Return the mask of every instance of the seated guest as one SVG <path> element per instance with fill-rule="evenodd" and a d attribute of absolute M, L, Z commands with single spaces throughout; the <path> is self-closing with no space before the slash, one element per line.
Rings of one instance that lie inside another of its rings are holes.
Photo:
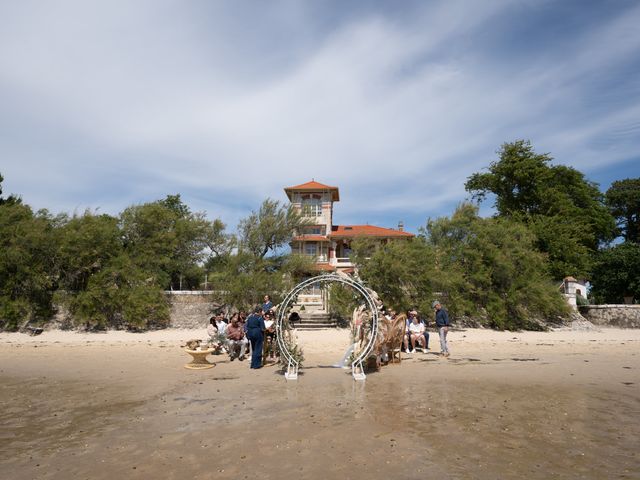
<path fill-rule="evenodd" d="M 418 317 L 420 322 L 424 325 L 424 330 L 423 334 L 424 338 L 424 351 L 429 350 L 429 333 L 427 330 L 428 323 L 426 319 L 419 317 L 416 310 L 413 310 Z"/>
<path fill-rule="evenodd" d="M 212 341 L 217 339 L 219 332 L 218 328 L 216 324 L 216 318 L 217 317 L 213 316 L 209 318 L 209 324 L 207 327 L 207 333 L 209 336 L 209 343 L 213 342 Z"/>
<path fill-rule="evenodd" d="M 210 323 L 207 328 L 207 333 L 209 337 L 208 342 L 209 347 L 214 349 L 214 354 L 220 354 L 224 349 L 220 334 L 215 321 L 215 317 L 210 317 Z"/>
<path fill-rule="evenodd" d="M 424 352 L 425 339 L 424 334 L 425 328 L 424 324 L 420 322 L 417 315 L 412 315 L 411 319 L 411 323 L 409 325 L 409 336 L 411 343 L 411 350 L 407 353 L 415 353 L 416 343 L 421 346 Z"/>
<path fill-rule="evenodd" d="M 228 349 L 230 356 L 230 360 L 232 361 L 237 357 L 240 361 L 244 360 L 245 352 L 247 347 L 248 341 L 245 334 L 243 326 L 240 322 L 239 316 L 234 315 L 226 329 L 227 343 Z M 239 353 L 237 355 L 238 349 Z"/>
<path fill-rule="evenodd" d="M 413 316 L 419 318 L 416 310 L 414 309 L 407 312 L 406 331 L 406 335 L 403 343 L 405 352 L 409 352 L 408 345 L 411 341 L 409 328 L 412 323 Z M 428 351 L 429 338 L 429 334 L 426 329 L 427 327 L 426 322 L 421 319 L 418 320 L 424 325 L 424 334 L 423 332 L 424 340 L 424 345 L 423 349 Z"/>
<path fill-rule="evenodd" d="M 220 313 L 216 315 L 216 325 L 220 334 L 225 334 L 226 329 L 227 325 L 227 322 L 225 322 L 222 313 Z"/>

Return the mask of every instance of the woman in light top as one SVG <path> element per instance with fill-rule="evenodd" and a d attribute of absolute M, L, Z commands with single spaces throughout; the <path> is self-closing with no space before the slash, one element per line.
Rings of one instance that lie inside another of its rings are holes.
<path fill-rule="evenodd" d="M 411 350 L 408 351 L 408 353 L 415 353 L 416 343 L 424 350 L 425 348 L 425 339 L 424 334 L 425 328 L 424 324 L 420 322 L 417 315 L 412 315 L 411 323 L 409 325 L 409 333 L 411 344 Z"/>

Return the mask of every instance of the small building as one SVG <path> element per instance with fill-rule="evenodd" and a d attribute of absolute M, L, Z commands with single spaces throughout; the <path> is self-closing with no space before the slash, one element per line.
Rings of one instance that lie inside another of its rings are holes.
<path fill-rule="evenodd" d="M 401 225 L 396 229 L 387 228 L 369 225 L 334 225 L 334 203 L 340 200 L 338 187 L 325 185 L 313 180 L 304 184 L 288 187 L 284 189 L 291 203 L 311 224 L 307 226 L 292 239 L 291 246 L 292 252 L 312 257 L 315 261 L 316 270 L 331 272 L 339 270 L 349 273 L 353 271 L 354 266 L 350 258 L 352 241 L 357 238 L 372 238 L 378 241 L 383 242 L 413 238 L 413 234 L 404 231 Z"/>
<path fill-rule="evenodd" d="M 561 289 L 566 300 L 573 310 L 577 310 L 578 302 L 577 297 L 587 298 L 587 287 L 585 282 L 580 282 L 573 277 L 569 276 L 564 278 Z"/>

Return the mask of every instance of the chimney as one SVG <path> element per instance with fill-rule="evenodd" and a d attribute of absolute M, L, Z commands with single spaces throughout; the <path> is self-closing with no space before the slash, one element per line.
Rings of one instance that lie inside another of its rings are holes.
<path fill-rule="evenodd" d="M 401 219 L 398 223 L 398 230 L 400 231 L 404 231 L 404 224 L 402 220 Z"/>

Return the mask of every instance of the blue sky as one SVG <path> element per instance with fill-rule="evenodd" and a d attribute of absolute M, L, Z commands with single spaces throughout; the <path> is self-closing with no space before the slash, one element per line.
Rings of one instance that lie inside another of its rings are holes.
<path fill-rule="evenodd" d="M 336 222 L 394 227 L 400 219 L 413 232 L 430 217 L 449 215 L 467 196 L 463 186 L 467 177 L 489 165 L 503 142 L 530 138 L 537 152 L 549 152 L 557 162 L 575 167 L 605 190 L 613 180 L 640 176 L 640 2 L 630 0 L 604 1 L 549 1 L 541 0 L 356 2 L 135 0 L 35 2 L 0 0 L 0 165 L 4 193 L 16 193 L 35 208 L 72 213 L 90 209 L 115 214 L 132 205 L 179 193 L 192 209 L 223 220 L 232 229 L 267 197 L 285 201 L 284 187 L 315 180 L 340 187 L 341 199 L 335 210 Z"/>

